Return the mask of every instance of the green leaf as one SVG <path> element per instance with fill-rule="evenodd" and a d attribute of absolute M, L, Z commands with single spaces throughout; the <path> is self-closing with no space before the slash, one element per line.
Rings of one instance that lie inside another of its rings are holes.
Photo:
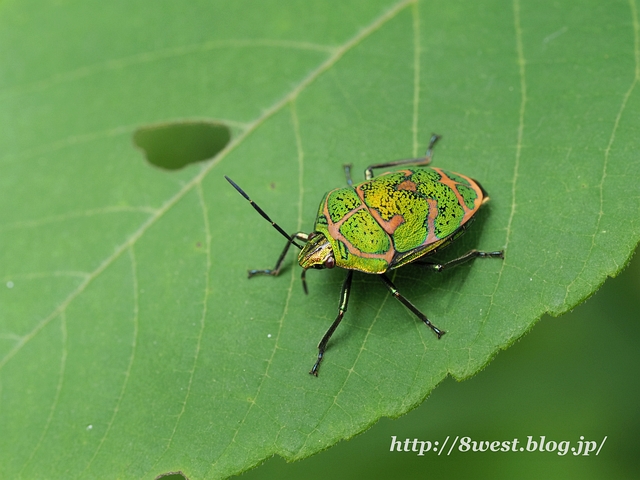
<path fill-rule="evenodd" d="M 177 469 L 194 479 L 236 474 L 276 453 L 289 460 L 308 456 L 362 431 L 383 416 L 398 416 L 417 406 L 446 375 L 466 379 L 528 330 L 545 311 L 556 316 L 572 308 L 625 265 L 640 237 L 638 132 L 640 61 L 640 30 L 636 1 L 604 2 L 456 2 L 438 6 L 416 1 L 276 2 L 116 2 L 4 2 L 0 19 L 0 113 L 1 176 L 0 242 L 0 465 L 6 477 L 150 477 Z M 441 255 L 444 261 L 473 248 L 506 251 L 505 261 L 481 260 L 438 275 L 409 265 L 392 276 L 398 288 L 448 334 L 439 341 L 372 276 L 356 275 L 348 313 L 331 341 L 319 378 L 308 375 L 320 338 L 335 316 L 344 272 L 334 270 L 307 274 L 311 294 L 304 296 L 292 254 L 279 278 L 246 279 L 246 269 L 272 267 L 285 242 L 222 178 L 227 173 L 287 231 L 310 231 L 321 195 L 344 182 L 342 163 L 354 163 L 354 177 L 369 164 L 422 154 L 432 131 L 444 135 L 433 164 L 477 178 L 493 198 L 467 233 Z M 135 132 L 152 126 L 204 122 L 228 125 L 232 139 L 214 159 L 171 171 L 152 166 L 134 145 Z"/>

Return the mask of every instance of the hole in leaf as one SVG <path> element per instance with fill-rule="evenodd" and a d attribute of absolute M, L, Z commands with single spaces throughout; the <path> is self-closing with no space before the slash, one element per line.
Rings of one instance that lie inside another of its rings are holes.
<path fill-rule="evenodd" d="M 144 151 L 147 159 L 151 164 L 167 170 L 177 170 L 190 164 L 210 159 L 219 153 L 228 143 L 231 137 L 231 133 L 228 127 L 222 124 L 207 122 L 197 122 L 179 122 L 139 128 L 134 134 L 133 139 L 135 145 Z"/>
<path fill-rule="evenodd" d="M 170 472 L 159 475 L 154 479 L 156 480 L 188 480 L 186 476 L 180 471 L 176 472 Z"/>

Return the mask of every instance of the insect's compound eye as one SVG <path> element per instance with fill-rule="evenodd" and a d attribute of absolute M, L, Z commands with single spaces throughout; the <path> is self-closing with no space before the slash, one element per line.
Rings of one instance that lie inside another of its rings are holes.
<path fill-rule="evenodd" d="M 333 256 L 329 256 L 324 262 L 324 267 L 330 269 L 335 267 L 335 260 Z"/>

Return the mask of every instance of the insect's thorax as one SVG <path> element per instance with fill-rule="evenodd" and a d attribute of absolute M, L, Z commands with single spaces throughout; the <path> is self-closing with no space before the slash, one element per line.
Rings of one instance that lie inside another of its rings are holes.
<path fill-rule="evenodd" d="M 483 202 L 488 199 L 477 182 L 465 176 L 435 168 L 414 168 L 384 174 L 351 187 L 338 188 L 327 193 L 320 204 L 315 226 L 315 231 L 324 235 L 331 246 L 335 259 L 336 266 L 371 273 L 381 273 L 410 262 L 432 251 L 444 243 L 471 218 Z"/>

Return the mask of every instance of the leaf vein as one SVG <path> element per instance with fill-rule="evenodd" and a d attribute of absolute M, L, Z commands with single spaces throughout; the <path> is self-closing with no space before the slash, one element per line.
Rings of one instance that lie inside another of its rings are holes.
<path fill-rule="evenodd" d="M 501 283 L 502 277 L 506 267 L 508 266 L 508 247 L 512 231 L 513 220 L 517 211 L 517 182 L 518 182 L 524 130 L 524 120 L 527 101 L 526 70 L 526 60 L 524 54 L 520 16 L 520 0 L 513 0 L 514 27 L 521 96 L 520 102 L 515 157 L 513 172 L 511 183 L 511 206 L 506 228 L 506 236 L 504 245 L 505 253 L 505 258 L 501 263 L 494 289 L 490 296 L 491 300 L 480 326 L 480 327 L 473 342 L 474 344 L 483 332 L 484 327 L 492 309 L 495 304 L 495 296 Z"/>
<path fill-rule="evenodd" d="M 197 363 L 199 356 L 206 322 L 207 308 L 210 291 L 210 273 L 212 262 L 211 248 L 212 240 L 208 211 L 201 183 L 198 183 L 196 187 L 203 218 L 203 229 L 205 234 L 206 252 L 206 269 L 202 311 L 193 362 L 192 366 L 188 373 L 189 377 L 185 394 L 180 411 L 176 418 L 174 426 L 170 435 L 167 441 L 167 445 L 149 470 L 150 471 L 154 469 L 171 447 L 174 438 L 181 420 L 186 410 L 187 403 L 190 395 Z"/>
<path fill-rule="evenodd" d="M 48 224 L 62 222 L 77 218 L 86 217 L 90 217 L 115 213 L 122 213 L 126 212 L 154 214 L 157 210 L 152 207 L 144 206 L 108 206 L 99 208 L 81 211 L 71 212 L 63 214 L 44 217 L 37 219 L 20 221 L 3 225 L 0 225 L 0 232 L 4 232 L 12 230 L 17 230 L 31 228 L 36 228 Z"/>
<path fill-rule="evenodd" d="M 0 99 L 18 95 L 26 92 L 41 91 L 58 84 L 69 82 L 106 72 L 113 71 L 152 62 L 185 56 L 191 54 L 226 48 L 256 48 L 263 47 L 313 51 L 332 53 L 337 49 L 333 46 L 317 44 L 310 42 L 264 39 L 231 39 L 227 40 L 213 40 L 201 43 L 139 53 L 131 56 L 111 59 L 91 65 L 87 65 L 74 70 L 56 74 L 48 78 L 22 85 L 10 87 L 0 92 Z"/>
<path fill-rule="evenodd" d="M 347 369 L 347 374 L 336 392 L 332 397 L 332 402 L 325 410 L 322 416 L 318 419 L 313 427 L 306 436 L 305 441 L 300 450 L 304 450 L 311 438 L 312 434 L 319 431 L 319 427 L 324 421 L 334 407 L 337 407 L 344 410 L 338 403 L 338 398 L 344 390 L 352 374 L 356 373 L 355 368 L 366 346 L 367 341 L 371 333 L 374 326 L 379 318 L 390 295 L 385 295 L 377 310 L 376 314 L 366 331 L 364 339 L 361 343 L 360 347 L 351 367 L 352 368 Z M 396 272 L 393 272 L 394 280 Z"/>
<path fill-rule="evenodd" d="M 67 353 L 67 336 L 66 315 L 62 312 L 60 316 L 62 346 L 61 353 L 60 366 L 57 386 L 53 401 L 43 430 L 35 446 L 26 462 L 23 465 L 18 476 L 18 477 L 22 477 L 22 473 L 27 466 L 33 459 L 35 455 L 40 448 L 45 437 L 49 430 L 50 425 L 52 421 L 54 413 L 57 408 L 65 374 Z"/>
<path fill-rule="evenodd" d="M 619 109 L 615 118 L 609 140 L 605 149 L 601 177 L 597 186 L 599 194 L 599 209 L 596 220 L 594 232 L 591 236 L 591 244 L 587 255 L 580 271 L 565 289 L 565 296 L 563 300 L 563 305 L 566 305 L 569 295 L 578 279 L 582 278 L 584 273 L 596 247 L 596 239 L 600 231 L 600 227 L 604 213 L 604 184 L 607 177 L 607 170 L 611 149 L 624 111 L 631 95 L 640 79 L 640 23 L 635 0 L 629 0 L 629 6 L 632 19 L 632 23 L 634 38 L 633 50 L 634 56 L 634 70 L 632 82 L 624 95 Z"/>
<path fill-rule="evenodd" d="M 421 54 L 420 35 L 419 1 L 415 1 L 412 6 L 413 30 L 414 57 L 413 62 L 414 66 L 413 105 L 412 132 L 413 145 L 412 152 L 415 159 L 418 155 L 418 130 L 420 90 L 420 58 Z"/>
<path fill-rule="evenodd" d="M 122 386 L 111 417 L 93 455 L 82 472 L 78 477 L 83 477 L 85 472 L 91 467 L 92 463 L 100 451 L 114 423 L 115 419 L 118 414 L 129 380 L 136 353 L 139 322 L 139 294 L 137 268 L 137 263 L 133 246 L 130 246 L 128 250 L 131 267 L 132 280 L 133 308 L 132 322 L 133 326 L 132 337 L 131 352 L 128 364 L 124 374 L 124 378 Z"/>

